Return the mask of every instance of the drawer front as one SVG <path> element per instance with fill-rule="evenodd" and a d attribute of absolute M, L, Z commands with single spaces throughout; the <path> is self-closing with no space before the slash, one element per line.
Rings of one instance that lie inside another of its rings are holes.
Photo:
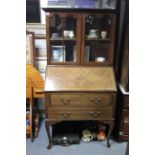
<path fill-rule="evenodd" d="M 80 104 L 80 95 L 78 94 L 71 94 L 73 95 L 67 94 L 51 94 L 50 97 L 50 105 L 48 106 L 55 107 L 67 107 L 74 106 L 72 107 L 76 106 L 79 106 Z"/>
<path fill-rule="evenodd" d="M 112 108 L 102 108 L 90 109 L 92 108 L 86 109 L 70 109 L 72 108 L 64 109 L 58 109 L 50 108 L 52 109 L 48 109 L 48 113 L 47 115 L 48 119 L 55 120 L 105 120 L 112 119 L 113 117 L 113 115 Z"/>
<path fill-rule="evenodd" d="M 129 134 L 129 118 L 127 117 L 125 117 L 123 121 L 124 123 L 123 128 L 124 134 Z"/>
<path fill-rule="evenodd" d="M 129 134 L 129 111 L 123 111 L 122 114 L 122 129 L 124 133 L 125 134 Z"/>
<path fill-rule="evenodd" d="M 123 107 L 124 109 L 129 108 L 129 95 L 124 95 L 123 98 Z"/>
<path fill-rule="evenodd" d="M 92 95 L 88 94 L 83 95 L 81 96 L 82 102 L 81 100 L 82 104 L 82 105 L 87 106 L 97 106 L 102 107 L 103 106 L 107 106 L 111 105 L 112 102 L 111 101 L 112 96 L 109 94 L 90 94 Z"/>
<path fill-rule="evenodd" d="M 128 141 L 129 139 L 129 135 L 125 135 L 124 133 L 120 131 L 119 140 L 122 141 Z"/>
<path fill-rule="evenodd" d="M 87 107 L 101 107 L 108 106 L 114 104 L 115 96 L 112 94 L 103 94 L 98 93 L 94 94 L 50 94 L 50 100 L 49 107 L 62 107 L 66 108 L 73 107 L 80 107 L 78 106 Z"/>

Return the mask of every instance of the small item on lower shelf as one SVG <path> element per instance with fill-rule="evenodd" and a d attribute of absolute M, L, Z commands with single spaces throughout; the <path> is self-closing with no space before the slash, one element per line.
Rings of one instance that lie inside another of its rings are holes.
<path fill-rule="evenodd" d="M 67 146 L 73 144 L 78 144 L 80 143 L 80 139 L 78 126 L 70 122 L 60 122 L 62 123 L 58 123 L 53 126 L 52 137 L 52 143 L 56 145 L 60 145 Z"/>
<path fill-rule="evenodd" d="M 26 126 L 29 126 L 30 122 L 29 119 L 26 119 Z"/>
<path fill-rule="evenodd" d="M 105 130 L 102 128 L 101 127 L 98 131 L 97 136 L 97 140 L 102 141 L 106 139 L 106 137 Z"/>
<path fill-rule="evenodd" d="M 82 141 L 85 142 L 91 142 L 89 141 L 93 140 L 94 136 L 93 138 L 93 135 L 90 130 L 86 129 L 82 131 L 82 136 L 83 134 L 82 139 Z"/>
<path fill-rule="evenodd" d="M 26 127 L 26 134 L 29 134 L 30 132 L 30 126 L 28 124 Z"/>
<path fill-rule="evenodd" d="M 26 120 L 30 119 L 29 118 L 29 111 L 26 111 Z"/>
<path fill-rule="evenodd" d="M 35 113 L 33 118 L 34 130 L 34 136 L 35 138 L 38 137 L 39 127 L 39 114 L 37 113 L 36 114 Z"/>

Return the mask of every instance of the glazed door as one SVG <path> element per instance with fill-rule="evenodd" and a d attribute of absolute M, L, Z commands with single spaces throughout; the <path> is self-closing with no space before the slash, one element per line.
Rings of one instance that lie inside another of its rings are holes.
<path fill-rule="evenodd" d="M 48 64 L 80 64 L 80 54 L 81 26 L 81 18 L 80 14 L 76 13 L 50 13 L 46 15 L 47 30 L 46 28 L 47 36 L 47 58 Z"/>
<path fill-rule="evenodd" d="M 82 62 L 80 63 L 87 65 L 112 65 L 113 61 L 114 46 L 115 32 L 115 22 L 116 18 L 114 14 L 106 13 L 86 13 L 88 14 L 83 14 L 82 19 L 82 38 L 83 42 L 82 49 Z"/>

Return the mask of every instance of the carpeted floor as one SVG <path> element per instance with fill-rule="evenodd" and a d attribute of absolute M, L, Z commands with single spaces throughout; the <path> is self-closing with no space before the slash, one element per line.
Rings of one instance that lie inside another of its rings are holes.
<path fill-rule="evenodd" d="M 88 142 L 90 143 L 85 143 L 81 141 L 80 144 L 76 144 L 64 147 L 64 146 L 55 145 L 49 150 L 47 149 L 48 141 L 48 140 L 45 129 L 45 123 L 44 120 L 41 124 L 41 128 L 40 129 L 38 138 L 34 139 L 34 142 L 31 142 L 30 139 L 27 139 L 26 142 L 26 155 L 125 155 L 125 152 L 127 144 L 126 142 L 120 143 L 118 143 L 112 140 L 110 140 L 111 148 L 107 148 L 106 145 L 106 141 L 100 142 L 96 141 Z"/>

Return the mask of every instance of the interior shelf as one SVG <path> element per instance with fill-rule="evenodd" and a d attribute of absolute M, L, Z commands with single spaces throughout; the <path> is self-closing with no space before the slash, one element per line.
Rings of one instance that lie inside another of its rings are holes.
<path fill-rule="evenodd" d="M 111 41 L 111 39 L 109 38 L 85 38 L 86 41 L 90 41 L 88 40 L 95 41 Z"/>
<path fill-rule="evenodd" d="M 65 38 L 61 37 L 59 38 L 50 38 L 51 41 L 71 41 L 69 40 L 73 41 L 71 40 L 75 41 L 77 39 L 75 38 Z"/>

